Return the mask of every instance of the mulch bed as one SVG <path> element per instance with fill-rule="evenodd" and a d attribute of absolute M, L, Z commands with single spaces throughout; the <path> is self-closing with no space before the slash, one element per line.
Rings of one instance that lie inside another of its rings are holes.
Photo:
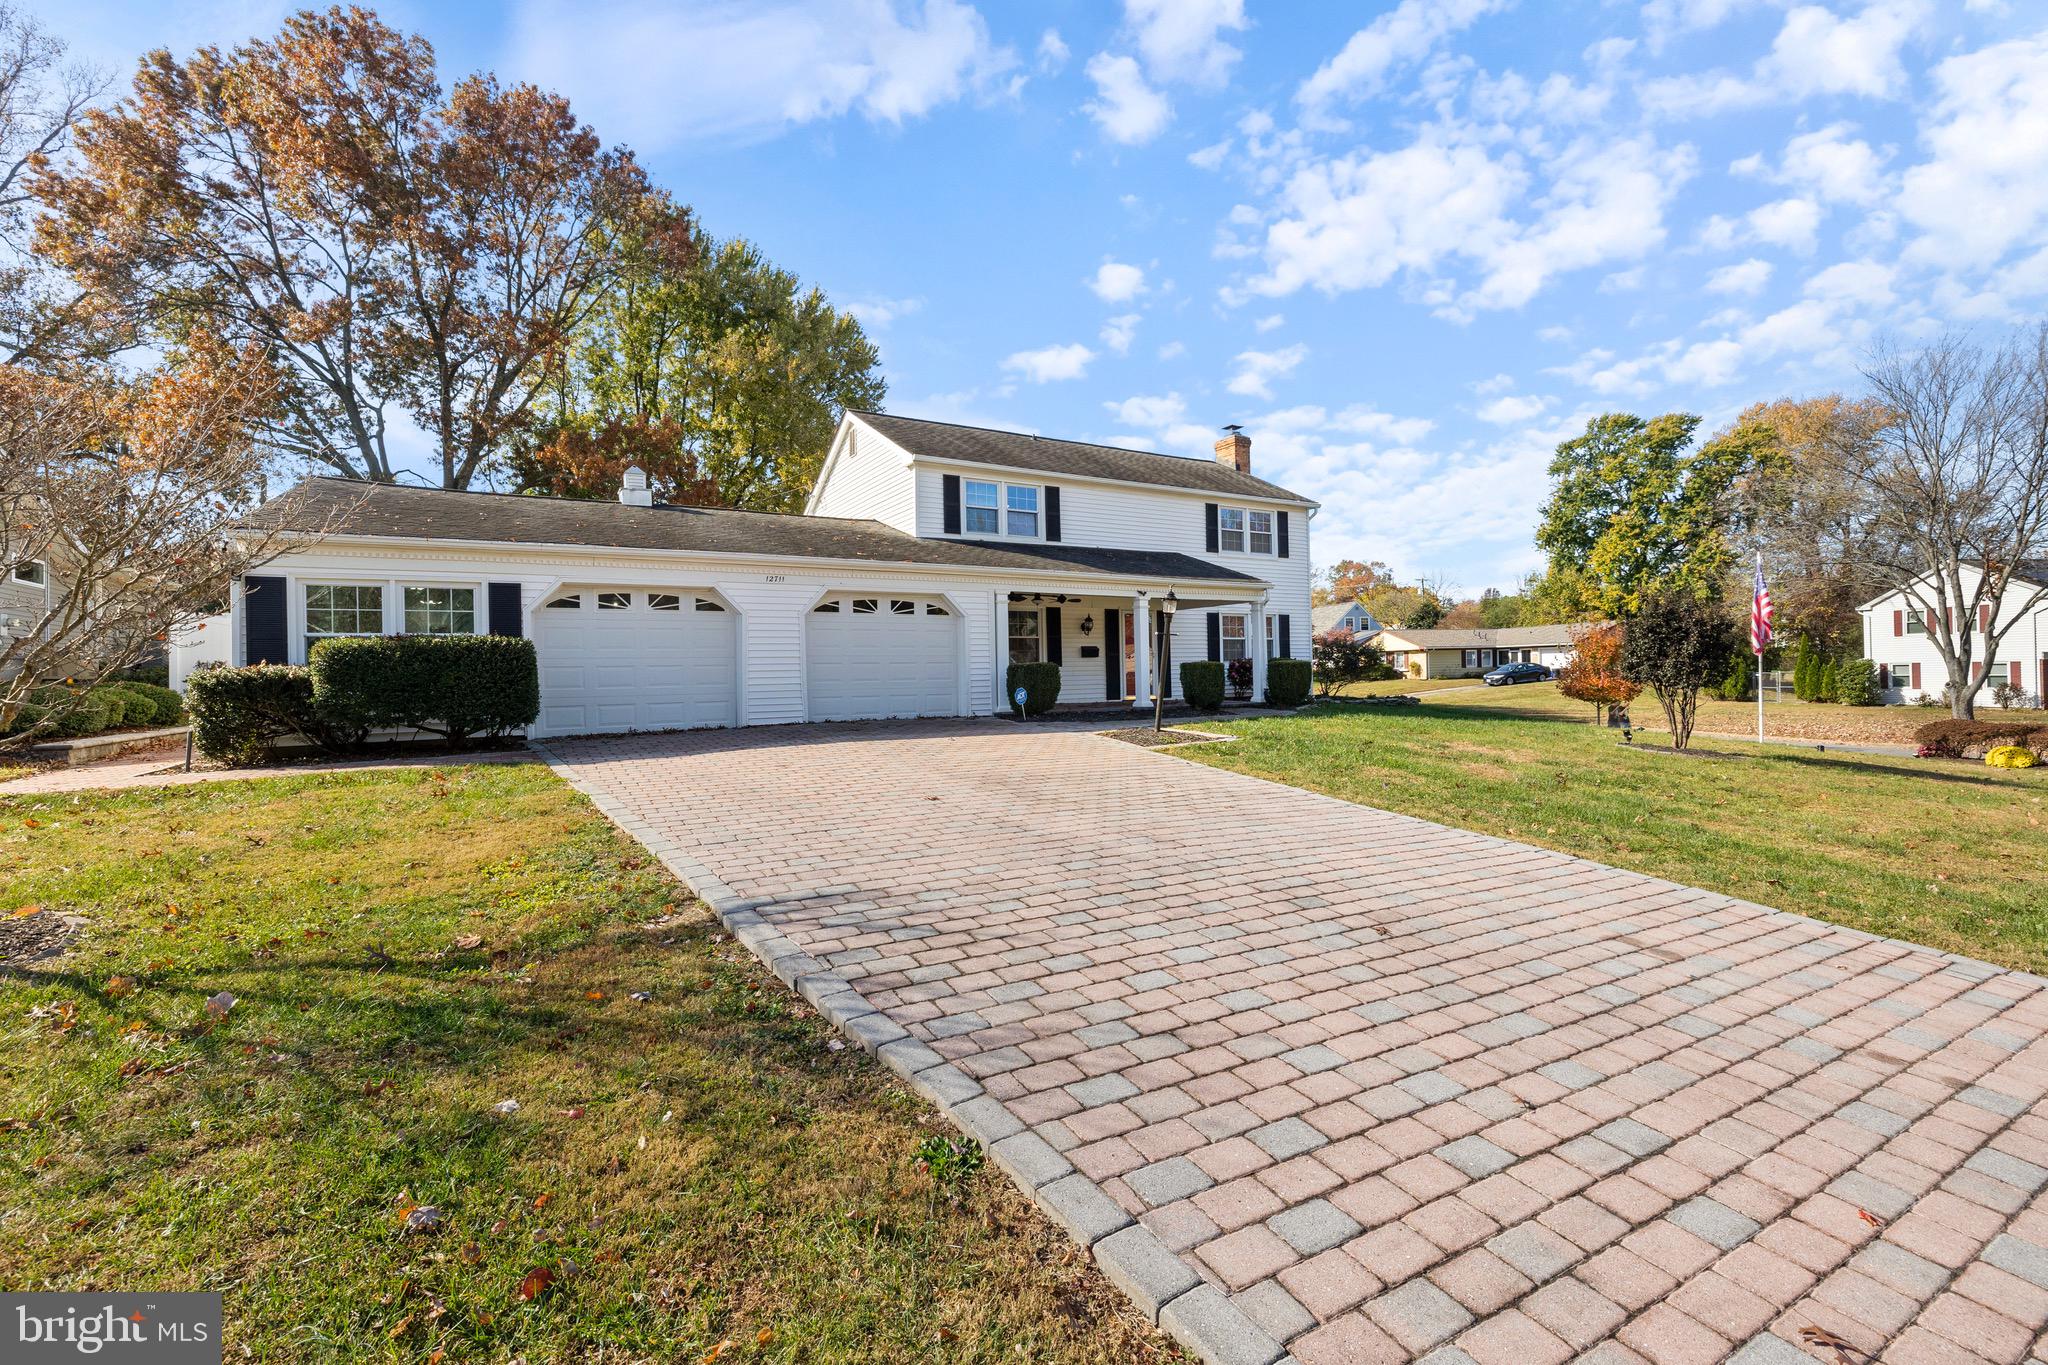
<path fill-rule="evenodd" d="M 53 911 L 39 910 L 32 914 L 13 916 L 0 921 L 0 968 L 20 967 L 61 952 L 76 935 L 76 924 Z"/>
<path fill-rule="evenodd" d="M 1167 748 L 1190 743 L 1204 743 L 1227 742 L 1221 737 L 1181 730 L 1167 729 L 1156 732 L 1149 727 L 1101 731 L 1106 737 L 1147 748 Z"/>

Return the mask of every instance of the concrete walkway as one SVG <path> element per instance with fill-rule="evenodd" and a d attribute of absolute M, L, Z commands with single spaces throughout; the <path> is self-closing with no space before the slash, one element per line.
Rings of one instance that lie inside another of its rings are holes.
<path fill-rule="evenodd" d="M 248 779 L 455 764 L 498 764 L 536 761 L 528 751 L 496 751 L 467 754 L 439 754 L 407 758 L 339 761 L 295 764 L 261 768 L 198 768 L 190 772 L 182 771 L 183 747 L 74 767 L 53 767 L 0 785 L 0 797 L 175 786 Z"/>
<path fill-rule="evenodd" d="M 1809 1333 L 1835 1333 L 1854 1359 L 1937 1365 L 2043 1360 L 2048 1314 L 2048 981 L 1537 849 L 1373 810 L 1064 729 L 952 722 L 808 727 L 554 743 L 559 768 L 694 884 L 778 973 L 955 1115 L 1160 1323 L 1211 1361 L 1543 1365 L 1570 1360 L 1782 1364 L 1835 1359 Z"/>

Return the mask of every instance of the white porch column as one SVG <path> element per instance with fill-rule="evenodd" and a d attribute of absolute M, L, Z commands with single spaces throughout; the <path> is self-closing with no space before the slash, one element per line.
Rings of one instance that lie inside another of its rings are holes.
<path fill-rule="evenodd" d="M 1262 703 L 1265 695 L 1268 663 L 1266 640 L 1266 604 L 1261 600 L 1250 603 L 1247 615 L 1247 648 L 1253 661 L 1252 699 L 1256 703 Z"/>
<path fill-rule="evenodd" d="M 1152 706 L 1152 667 L 1150 602 L 1146 594 L 1138 593 L 1133 597 L 1131 609 L 1134 634 L 1136 695 L 1133 703 L 1134 709 L 1149 710 Z"/>

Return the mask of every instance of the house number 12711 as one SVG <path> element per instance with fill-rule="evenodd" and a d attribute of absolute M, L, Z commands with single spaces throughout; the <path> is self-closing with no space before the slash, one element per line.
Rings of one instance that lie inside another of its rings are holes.
<path fill-rule="evenodd" d="M 773 574 L 763 576 L 766 583 L 782 583 L 786 581 L 786 575 Z"/>

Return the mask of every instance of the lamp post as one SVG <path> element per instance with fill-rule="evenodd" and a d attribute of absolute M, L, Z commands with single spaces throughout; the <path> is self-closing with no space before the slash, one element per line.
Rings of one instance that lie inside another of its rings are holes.
<path fill-rule="evenodd" d="M 1176 596 L 1170 587 L 1168 594 L 1158 603 L 1162 617 L 1158 636 L 1154 643 L 1154 655 L 1153 680 L 1155 695 L 1155 735 L 1161 731 L 1163 718 L 1163 703 L 1166 686 L 1166 680 L 1163 674 L 1164 642 L 1169 636 L 1177 606 Z"/>

